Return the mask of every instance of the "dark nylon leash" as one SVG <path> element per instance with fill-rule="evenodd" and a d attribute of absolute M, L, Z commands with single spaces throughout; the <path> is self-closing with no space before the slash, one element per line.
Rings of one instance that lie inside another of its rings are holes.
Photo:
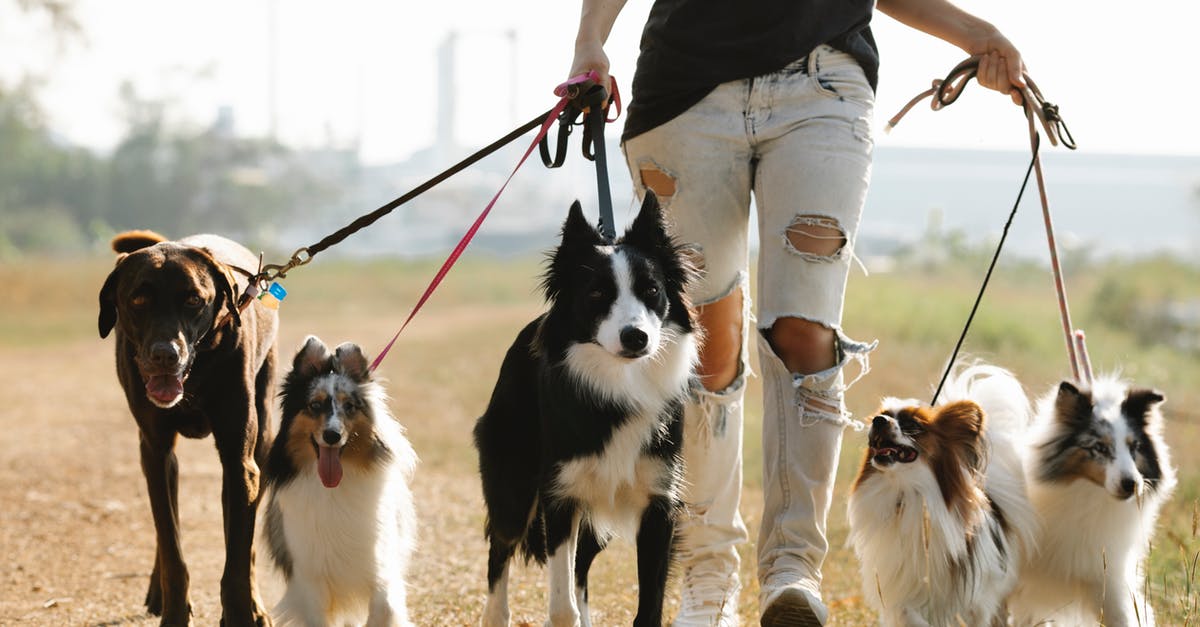
<path fill-rule="evenodd" d="M 307 264 L 319 253 L 341 242 L 351 235 L 371 225 L 397 208 L 514 141 L 531 130 L 540 126 L 553 111 L 551 109 L 523 124 L 504 136 L 472 154 L 408 192 L 375 210 L 356 219 L 348 225 L 329 235 L 314 244 L 297 249 L 286 264 L 267 264 L 254 276 L 252 282 L 256 289 L 260 289 L 265 282 L 286 277 L 287 272 L 294 268 Z M 244 295 L 243 300 L 249 297 Z"/>
<path fill-rule="evenodd" d="M 1036 172 L 1051 261 L 1071 368 L 1076 381 L 1081 379 L 1080 371 L 1090 374 L 1081 332 L 1073 333 L 1067 300 L 1060 267 L 1039 155 L 1040 137 L 1034 119 L 1039 120 L 1052 146 L 1061 144 L 1072 150 L 1076 149 L 1075 141 L 1060 114 L 1057 106 L 1045 100 L 1041 92 L 1029 76 L 1024 74 L 1026 87 L 1020 91 L 1030 139 L 1031 160 L 1001 236 L 970 313 L 931 401 L 931 405 L 935 405 L 960 351 L 987 287 L 1032 172 Z M 932 96 L 931 107 L 935 112 L 953 103 L 960 97 L 969 80 L 977 76 L 979 57 L 973 57 L 960 63 L 943 79 L 935 79 L 931 88 L 915 96 L 888 122 L 887 129 L 892 129 L 910 109 L 923 99 Z M 1076 341 L 1080 350 L 1076 352 Z"/>
<path fill-rule="evenodd" d="M 617 114 L 611 119 L 607 118 L 608 92 L 599 84 L 581 85 L 582 89 L 571 94 L 572 101 L 559 117 L 559 127 L 554 155 L 549 152 L 548 142 L 544 139 L 539 145 L 539 151 L 544 165 L 549 168 L 559 168 L 565 163 L 569 136 L 574 125 L 583 125 L 582 151 L 585 158 L 594 162 L 596 171 L 599 213 L 598 231 L 609 242 L 616 241 L 615 222 L 608 173 L 606 147 L 604 136 L 606 123 L 615 120 L 620 114 L 620 98 L 613 80 L 613 102 Z M 582 122 L 576 122 L 580 115 L 584 116 Z"/>

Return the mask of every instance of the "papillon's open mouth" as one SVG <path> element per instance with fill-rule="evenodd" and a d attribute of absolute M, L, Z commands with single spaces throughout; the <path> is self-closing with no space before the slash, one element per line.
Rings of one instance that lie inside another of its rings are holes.
<path fill-rule="evenodd" d="M 894 463 L 910 463 L 916 460 L 918 456 L 918 452 L 914 448 L 898 444 L 889 446 L 873 447 L 870 448 L 870 457 L 873 463 L 878 466 L 888 466 Z"/>

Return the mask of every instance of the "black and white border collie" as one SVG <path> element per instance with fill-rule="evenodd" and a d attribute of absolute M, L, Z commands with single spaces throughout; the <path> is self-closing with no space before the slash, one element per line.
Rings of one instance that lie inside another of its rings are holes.
<path fill-rule="evenodd" d="M 616 243 L 606 243 L 584 217 L 578 201 L 572 206 L 562 229 L 561 245 L 550 254 L 542 285 L 550 308 L 521 331 L 504 359 L 491 399 L 474 432 L 487 511 L 486 534 L 490 544 L 487 603 L 481 623 L 486 627 L 508 624 L 507 582 L 509 562 L 519 548 L 527 559 L 549 564 L 549 625 L 589 625 L 587 579 L 590 564 L 610 539 L 618 536 L 636 540 L 639 601 L 634 624 L 659 627 L 680 499 L 683 404 L 697 361 L 698 339 L 684 291 L 693 273 L 680 247 L 668 235 L 657 199 L 648 192 L 636 219 Z"/>
<path fill-rule="evenodd" d="M 1135 387 L 1113 376 L 1104 376 L 1085 387 L 1064 381 L 1040 400 L 1033 430 L 1027 469 L 1032 500 L 1043 521 L 1038 550 L 1022 568 L 1021 582 L 1009 603 L 1016 625 L 1065 625 L 1102 624 L 1112 626 L 1154 625 L 1154 611 L 1144 598 L 1144 563 L 1160 508 L 1172 492 L 1176 478 L 1162 434 L 1163 420 L 1159 408 L 1166 398 L 1159 391 Z"/>
<path fill-rule="evenodd" d="M 277 624 L 315 625 L 358 624 L 410 626 L 406 601 L 406 570 L 415 545 L 416 521 L 409 483 L 418 460 L 399 423 L 389 412 L 382 387 L 372 379 L 367 359 L 356 344 L 343 343 L 332 352 L 317 337 L 309 336 L 297 355 L 282 388 L 283 420 L 268 457 L 266 477 L 270 490 L 265 533 L 271 558 L 287 580 L 286 590 L 274 612 Z"/>

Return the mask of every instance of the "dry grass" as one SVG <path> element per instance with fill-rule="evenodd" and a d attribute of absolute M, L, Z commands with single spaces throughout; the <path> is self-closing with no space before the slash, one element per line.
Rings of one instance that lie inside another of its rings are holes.
<path fill-rule="evenodd" d="M 7 557 L 0 573 L 0 624 L 156 625 L 141 607 L 152 558 L 153 529 L 137 457 L 137 433 L 115 380 L 111 342 L 95 337 L 96 293 L 110 265 L 107 259 L 0 267 L 9 299 L 0 312 L 0 389 L 6 446 L 0 454 L 0 540 Z M 422 459 L 415 485 L 421 542 L 410 579 L 413 619 L 420 625 L 476 625 L 485 594 L 482 506 L 469 431 L 487 399 L 502 356 L 516 330 L 539 311 L 533 262 L 476 262 L 466 260 L 411 325 L 381 369 L 396 411 Z M 357 341 L 370 353 L 377 352 L 400 324 L 433 270 L 429 264 L 322 262 L 299 271 L 289 280 L 279 347 L 286 363 L 305 334 L 314 333 L 331 342 Z M 196 624 L 215 625 L 219 616 L 218 585 L 223 559 L 219 498 L 219 467 L 210 441 L 183 441 L 180 445 L 183 542 L 190 570 Z M 856 279 L 856 299 L 846 315 L 853 336 L 883 338 L 871 375 L 851 391 L 850 406 L 858 415 L 870 411 L 881 394 L 925 395 L 958 330 L 942 328 L 948 340 L 939 344 L 900 334 L 875 312 L 872 295 L 887 292 L 887 285 Z M 1182 479 L 1179 497 L 1167 509 L 1149 585 L 1163 624 L 1195 624 L 1194 564 L 1190 573 L 1188 556 L 1198 552 L 1192 512 L 1197 493 L 1197 463 L 1178 454 Z M 861 599 L 856 560 L 846 545 L 845 497 L 864 445 L 860 434 L 848 432 L 829 526 L 833 547 L 825 569 L 825 588 L 835 625 L 866 625 L 875 619 Z M 636 584 L 631 547 L 618 545 L 601 555 L 594 570 L 591 608 L 597 625 L 629 624 L 633 616 Z M 753 536 L 757 533 L 761 510 L 758 387 L 751 388 L 746 423 L 746 492 L 741 509 Z M 514 623 L 541 624 L 545 606 L 544 575 L 535 569 L 517 568 L 511 589 Z M 1057 373 L 1046 357 L 999 349 L 986 356 L 1033 375 L 1033 389 L 1042 389 Z M 746 624 L 757 624 L 757 594 L 751 545 L 743 547 L 741 614 Z M 259 581 L 268 604 L 280 596 L 281 583 L 264 558 L 259 565 Z M 1179 452 L 1200 436 L 1191 422 L 1171 423 L 1169 437 Z M 1192 389 L 1168 390 L 1172 406 L 1192 400 Z M 953 309 L 946 317 L 960 324 Z"/>

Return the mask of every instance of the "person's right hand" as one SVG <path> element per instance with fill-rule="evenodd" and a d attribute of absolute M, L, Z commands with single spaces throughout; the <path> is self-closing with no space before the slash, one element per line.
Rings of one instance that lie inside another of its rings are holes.
<path fill-rule="evenodd" d="M 609 59 L 604 51 L 603 46 L 599 41 L 577 41 L 575 48 L 575 54 L 571 68 L 568 74 L 568 78 L 587 73 L 592 70 L 596 71 L 599 76 L 599 84 L 604 86 L 610 98 L 612 93 L 611 78 L 609 74 Z"/>

